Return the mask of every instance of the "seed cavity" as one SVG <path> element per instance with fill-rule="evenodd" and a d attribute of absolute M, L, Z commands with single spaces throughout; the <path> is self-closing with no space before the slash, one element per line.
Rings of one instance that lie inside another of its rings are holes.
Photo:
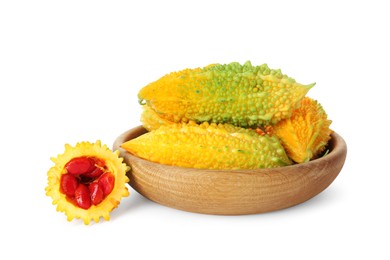
<path fill-rule="evenodd" d="M 68 200 L 78 207 L 84 209 L 88 209 L 93 205 L 98 205 L 112 192 L 115 182 L 115 177 L 109 170 L 104 161 L 95 157 L 83 156 L 81 157 L 73 158 L 65 165 L 63 173 L 61 177 L 60 186 L 60 191 L 65 195 Z"/>

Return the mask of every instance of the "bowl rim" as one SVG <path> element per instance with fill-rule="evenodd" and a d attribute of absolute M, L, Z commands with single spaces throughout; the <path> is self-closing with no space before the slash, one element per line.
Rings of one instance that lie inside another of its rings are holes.
<path fill-rule="evenodd" d="M 148 132 L 141 124 L 124 132 L 118 136 L 113 145 L 113 150 L 119 150 L 122 157 L 129 156 L 132 160 L 136 160 L 140 163 L 148 164 L 152 167 L 167 167 L 167 169 L 173 169 L 173 172 L 181 171 L 196 170 L 198 174 L 214 172 L 220 174 L 238 173 L 245 174 L 254 174 L 258 175 L 262 173 L 269 175 L 274 172 L 278 174 L 284 169 L 289 169 L 294 168 L 294 171 L 302 170 L 317 165 L 326 164 L 341 156 L 346 157 L 347 147 L 345 140 L 336 131 L 332 131 L 331 136 L 326 149 L 330 150 L 326 155 L 304 163 L 296 163 L 292 165 L 270 168 L 246 169 L 202 169 L 170 165 L 154 162 L 144 159 L 132 154 L 121 147 L 121 144 L 129 140 Z M 135 132 L 140 132 L 136 137 L 130 138 Z M 291 170 L 286 172 L 293 174 Z"/>

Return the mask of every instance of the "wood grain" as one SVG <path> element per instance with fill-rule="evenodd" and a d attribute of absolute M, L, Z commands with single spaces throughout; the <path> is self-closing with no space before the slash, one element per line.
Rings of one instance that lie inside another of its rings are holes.
<path fill-rule="evenodd" d="M 327 188 L 338 175 L 342 168 L 346 158 L 347 148 L 346 143 L 340 135 L 333 133 L 329 146 L 330 151 L 328 155 L 307 163 L 278 168 L 251 170 L 205 170 L 164 165 L 148 161 L 137 157 L 120 148 L 121 144 L 147 132 L 141 125 L 123 133 L 117 138 L 113 146 L 113 150 L 119 150 L 124 160 L 131 168 L 128 174 L 131 186 L 146 198 L 166 206 L 186 211 L 209 214 L 232 215 L 254 214 L 277 210 L 293 206 L 303 202 L 315 196 Z"/>

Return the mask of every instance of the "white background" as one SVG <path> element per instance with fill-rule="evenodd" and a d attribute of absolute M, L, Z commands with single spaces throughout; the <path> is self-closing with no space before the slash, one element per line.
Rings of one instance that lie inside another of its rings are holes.
<path fill-rule="evenodd" d="M 247 1 L 20 1 L 0 1 L 0 86 L 1 140 L 0 219 L 0 259 L 36 258 L 41 259 L 301 259 L 389 259 L 390 214 L 389 191 L 390 176 L 388 151 L 389 141 L 389 84 L 390 72 L 389 9 L 383 1 Z M 63 152 L 65 143 L 100 140 L 111 147 L 115 139 L 123 132 L 139 124 L 140 109 L 136 95 L 141 87 L 171 71 L 217 63 L 244 62 L 248 60 L 256 66 L 266 62 L 272 68 L 278 68 L 301 83 L 318 83 L 307 95 L 321 102 L 333 121 L 332 128 L 344 137 L 348 145 L 348 156 L 342 172 L 329 188 L 312 200 L 292 208 L 271 213 L 245 216 L 218 216 L 189 213 L 167 208 L 145 199 L 130 188 L 131 193 L 111 215 L 111 220 L 87 226 L 76 220 L 68 223 L 64 214 L 58 213 L 45 193 L 48 169 L 54 164 L 49 159 Z"/>

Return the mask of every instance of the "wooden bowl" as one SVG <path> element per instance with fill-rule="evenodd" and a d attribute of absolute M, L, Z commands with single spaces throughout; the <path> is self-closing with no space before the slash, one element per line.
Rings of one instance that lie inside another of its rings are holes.
<path fill-rule="evenodd" d="M 232 215 L 254 214 L 277 210 L 293 206 L 303 202 L 317 195 L 329 186 L 339 174 L 346 158 L 347 148 L 346 144 L 342 137 L 336 133 L 332 133 L 332 138 L 329 144 L 329 153 L 323 157 L 306 163 L 283 167 L 267 169 L 247 170 L 214 170 L 187 168 L 165 165 L 148 161 L 135 156 L 121 148 L 120 145 L 147 132 L 141 125 L 121 134 L 114 142 L 113 149 L 119 151 L 124 160 L 132 168 L 128 173 L 130 184 L 134 189 L 145 197 L 160 204 L 185 211 L 209 214 Z"/>

